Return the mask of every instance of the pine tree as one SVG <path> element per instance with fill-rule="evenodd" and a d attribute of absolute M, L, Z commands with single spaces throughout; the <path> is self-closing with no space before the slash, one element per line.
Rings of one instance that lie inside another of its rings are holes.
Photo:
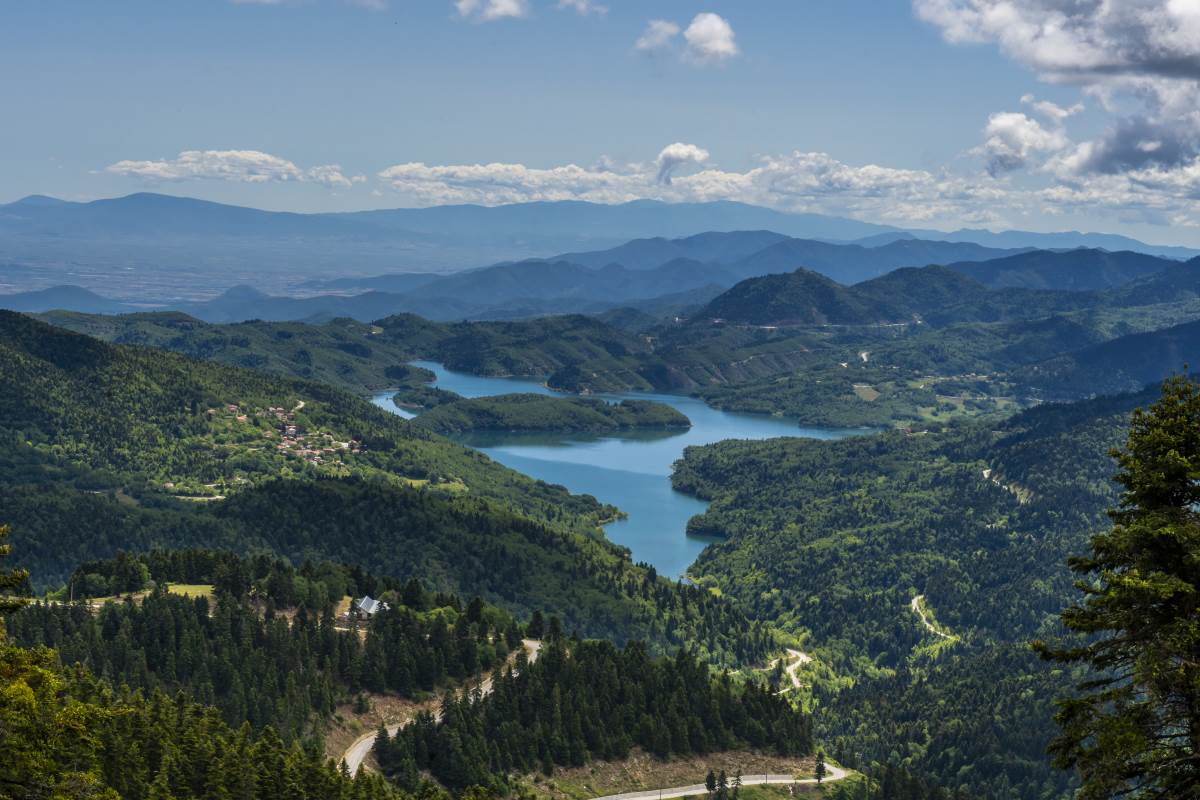
<path fill-rule="evenodd" d="M 816 757 L 814 772 L 818 785 L 822 783 L 826 775 L 826 771 L 825 756 L 823 751 L 818 750 Z"/>
<path fill-rule="evenodd" d="M 714 793 L 717 787 L 717 781 L 716 776 L 712 769 L 710 769 L 706 777 L 705 784 L 707 790 L 709 794 Z"/>
<path fill-rule="evenodd" d="M 1111 512 L 1113 528 L 1092 538 L 1090 555 L 1069 561 L 1085 600 L 1061 612 L 1066 627 L 1088 638 L 1086 645 L 1056 649 L 1038 641 L 1033 645 L 1046 659 L 1089 666 L 1094 674 L 1079 687 L 1079 696 L 1061 700 L 1056 718 L 1062 731 L 1050 747 L 1058 766 L 1077 769 L 1081 778 L 1080 799 L 1089 800 L 1128 794 L 1150 797 L 1194 797 L 1200 794 L 1200 513 L 1200 384 L 1180 375 L 1164 381 L 1161 396 L 1148 410 L 1135 410 L 1125 449 L 1112 452 L 1121 467 L 1116 479 L 1124 489 L 1119 508 Z"/>
<path fill-rule="evenodd" d="M 535 610 L 532 615 L 526 630 L 526 635 L 531 639 L 541 639 L 544 633 L 544 629 L 545 625 L 543 616 L 541 610 Z"/>
<path fill-rule="evenodd" d="M 12 593 L 18 590 L 25 584 L 29 574 L 24 570 L 7 570 L 3 568 L 3 564 L 10 552 L 12 546 L 6 543 L 11 530 L 8 525 L 0 525 L 0 639 L 4 634 L 3 615 L 19 609 L 28 603 L 27 599 L 16 596 Z"/>

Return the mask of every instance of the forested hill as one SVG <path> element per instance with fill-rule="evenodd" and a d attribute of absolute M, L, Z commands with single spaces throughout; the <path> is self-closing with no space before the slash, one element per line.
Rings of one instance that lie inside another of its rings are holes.
<path fill-rule="evenodd" d="M 169 350 L 191 357 L 309 380 L 318 380 L 359 394 L 432 381 L 432 373 L 405 365 L 413 353 L 403 342 L 383 340 L 378 327 L 348 319 L 337 319 L 322 324 L 254 321 L 221 325 L 205 322 L 182 313 L 172 312 L 108 315 L 55 311 L 35 315 L 47 323 L 116 344 L 133 344 Z"/>
<path fill-rule="evenodd" d="M 123 488 L 135 497 L 149 493 L 213 499 L 275 477 L 362 476 L 497 499 L 525 513 L 584 529 L 610 513 L 592 499 L 570 496 L 565 490 L 528 479 L 471 450 L 448 442 L 350 395 L 318 383 L 289 380 L 137 347 L 113 346 L 12 313 L 0 312 L 0 372 L 8 388 L 0 399 L 0 433 L 28 448 L 29 456 L 75 471 L 89 488 Z"/>
<path fill-rule="evenodd" d="M 718 319 L 728 323 L 770 326 L 874 325 L 928 321 L 943 325 L 955 322 L 992 321 L 1004 319 L 1024 319 L 1095 305 L 1096 297 L 1083 293 L 1007 288 L 993 289 L 943 266 L 900 269 L 880 277 L 846 287 L 807 269 L 792 272 L 744 280 L 690 316 L 694 323 L 704 325 Z"/>
<path fill-rule="evenodd" d="M 1200 320 L 1158 330 L 1128 335 L 1063 354 L 1018 370 L 1014 375 L 1014 379 L 1036 389 L 1043 398 L 1050 400 L 1078 397 L 1081 387 L 1096 393 L 1125 391 L 1179 370 L 1200 365 Z"/>
<path fill-rule="evenodd" d="M 621 431 L 687 429 L 690 425 L 688 418 L 672 407 L 662 403 L 643 400 L 624 400 L 616 404 L 593 398 L 556 397 L 534 394 L 510 394 L 491 397 L 459 400 L 441 404 L 417 417 L 413 423 L 445 435 L 451 435 L 477 431 L 560 431 L 580 433 L 613 433 Z"/>
<path fill-rule="evenodd" d="M 230 553 L 198 549 L 125 556 L 81 565 L 56 601 L 28 606 L 6 620 L 7 634 L 22 647 L 53 647 L 64 667 L 80 663 L 98 677 L 144 691 L 183 692 L 217 709 L 233 728 L 247 721 L 257 731 L 269 725 L 287 741 L 322 737 L 338 707 L 360 692 L 392 692 L 409 699 L 497 667 L 521 642 L 522 631 L 510 615 L 481 601 L 428 591 L 415 579 L 405 582 L 377 577 L 363 570 L 329 562 L 307 563 L 299 570 L 284 561 L 263 556 L 242 560 Z M 351 620 L 344 608 L 364 592 L 388 604 L 369 620 Z M 86 606 L 67 601 L 101 595 Z"/>
<path fill-rule="evenodd" d="M 827 698 L 818 726 L 843 749 L 885 761 L 907 751 L 910 762 L 948 786 L 965 786 L 985 796 L 1021 798 L 1066 790 L 1066 776 L 1052 771 L 1042 754 L 1052 732 L 1051 699 L 1071 678 L 1038 664 L 1022 644 L 1056 622 L 1056 613 L 1073 597 L 1073 577 L 1066 567 L 1067 557 L 1087 551 L 1088 536 L 1109 523 L 1104 511 L 1117 499 L 1108 450 L 1122 441 L 1131 409 L 1152 401 L 1154 392 L 1062 405 L 1047 405 L 1018 414 L 1002 424 L 971 423 L 914 435 L 901 432 L 829 442 L 795 439 L 723 443 L 687 450 L 674 478 L 676 487 L 713 500 L 709 510 L 692 521 L 692 530 L 728 538 L 702 554 L 692 572 L 698 581 L 736 599 L 746 612 L 811 636 L 807 649 L 839 679 L 855 678 L 855 690 L 839 696 L 832 679 L 817 690 Z M 961 703 L 966 698 L 989 698 L 983 705 Z M 1002 772 L 1005 792 L 993 791 Z"/>
<path fill-rule="evenodd" d="M 17 564 L 31 569 L 35 588 L 54 586 L 82 561 L 160 546 L 222 546 L 238 552 L 269 551 L 294 559 L 333 558 L 402 578 L 419 577 L 435 588 L 483 596 L 521 614 L 544 608 L 587 635 L 645 639 L 658 649 L 679 645 L 708 630 L 705 654 L 717 660 L 753 659 L 766 651 L 767 635 L 716 597 L 657 577 L 596 534 L 597 523 L 618 513 L 589 496 L 570 495 L 564 488 L 534 481 L 339 390 L 136 347 L 110 345 L 14 314 L 0 314 L 0 375 L 8 388 L 0 397 L 0 523 L 12 524 Z"/>
<path fill-rule="evenodd" d="M 1094 291 L 1114 288 L 1159 273 L 1179 263 L 1173 260 L 1131 251 L 1110 252 L 1098 249 L 1081 248 L 1067 251 L 1038 250 L 979 262 L 962 262 L 950 264 L 950 268 L 989 286 L 1078 291 Z"/>

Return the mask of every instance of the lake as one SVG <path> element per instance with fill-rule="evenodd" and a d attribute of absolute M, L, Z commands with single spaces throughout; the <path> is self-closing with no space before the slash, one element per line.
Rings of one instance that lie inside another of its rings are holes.
<path fill-rule="evenodd" d="M 669 404 L 688 416 L 693 425 L 688 431 L 640 432 L 608 436 L 490 433 L 458 437 L 458 441 L 481 450 L 493 459 L 527 475 L 566 487 L 574 493 L 589 494 L 626 512 L 629 517 L 604 526 L 609 539 L 630 549 L 635 561 L 646 561 L 667 577 L 681 577 L 710 540 L 685 534 L 688 519 L 704 511 L 708 503 L 671 489 L 671 468 L 687 446 L 708 444 L 727 439 L 762 439 L 785 436 L 831 439 L 857 434 L 863 431 L 805 428 L 785 419 L 764 415 L 732 413 L 713 409 L 700 400 L 686 396 L 637 392 L 594 395 L 606 400 L 647 399 Z M 430 369 L 437 377 L 436 386 L 470 398 L 518 392 L 562 396 L 533 379 L 483 377 L 450 371 L 435 362 L 413 362 L 414 366 Z M 375 405 L 408 418 L 414 415 L 395 406 L 390 392 L 374 396 Z"/>

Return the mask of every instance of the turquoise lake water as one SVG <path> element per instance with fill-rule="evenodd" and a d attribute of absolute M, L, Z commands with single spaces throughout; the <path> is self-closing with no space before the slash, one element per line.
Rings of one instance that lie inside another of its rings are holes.
<path fill-rule="evenodd" d="M 804 428 L 791 421 L 770 416 L 732 413 L 714 409 L 692 397 L 647 393 L 596 395 L 610 401 L 631 398 L 653 400 L 671 405 L 689 417 L 693 425 L 688 431 L 637 433 L 598 437 L 573 435 L 488 433 L 459 437 L 459 441 L 483 451 L 493 459 L 530 476 L 567 487 L 574 493 L 589 494 L 626 512 L 629 517 L 605 526 L 609 539 L 630 549 L 635 561 L 646 561 L 667 577 L 681 577 L 710 540 L 685 535 L 687 520 L 706 509 L 706 502 L 671 489 L 671 468 L 687 446 L 708 444 L 727 439 L 761 439 L 790 436 L 831 439 L 857 434 L 863 431 Z M 532 379 L 484 377 L 452 372 L 434 362 L 412 362 L 435 373 L 438 387 L 470 398 L 518 392 L 563 396 Z M 379 407 L 410 419 L 412 414 L 395 407 L 390 391 L 372 398 Z"/>

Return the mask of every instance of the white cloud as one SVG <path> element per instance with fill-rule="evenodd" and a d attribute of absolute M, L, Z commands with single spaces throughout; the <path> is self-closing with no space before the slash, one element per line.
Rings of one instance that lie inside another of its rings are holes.
<path fill-rule="evenodd" d="M 1193 80 L 1200 78 L 1200 5 L 1191 0 L 939 0 L 913 0 L 917 16 L 940 27 L 949 42 L 996 42 L 1011 57 L 1051 79 L 1084 83 L 1102 83 L 1126 77 L 1150 77 Z"/>
<path fill-rule="evenodd" d="M 657 168 L 656 183 L 670 185 L 672 181 L 672 173 L 681 166 L 687 164 L 699 165 L 707 161 L 709 157 L 708 151 L 695 145 L 678 142 L 663 147 L 655 161 Z"/>
<path fill-rule="evenodd" d="M 744 172 L 709 167 L 710 154 L 695 145 L 676 143 L 663 148 L 656 159 L 638 164 L 619 164 L 603 157 L 591 168 L 572 164 L 542 168 L 512 163 L 447 165 L 399 164 L 380 171 L 378 178 L 410 204 L 476 203 L 486 205 L 538 201 L 583 200 L 600 203 L 620 203 L 642 198 L 675 202 L 738 201 L 789 211 L 825 213 L 903 225 L 1012 227 L 1068 212 L 1177 225 L 1200 226 L 1200 161 L 1176 170 L 1152 165 L 1121 175 L 1071 175 L 1061 164 L 1073 151 L 1069 140 L 1062 151 L 1049 154 L 1045 167 L 1037 173 L 1041 185 L 1024 187 L 984 173 L 966 174 L 843 162 L 826 153 L 797 151 L 763 158 Z M 995 126 L 995 134 L 1011 152 L 1033 161 L 1061 142 L 1055 132 L 1026 117 L 1021 121 Z M 685 175 L 677 171 L 683 164 L 701 168 Z"/>
<path fill-rule="evenodd" d="M 104 171 L 113 174 L 139 178 L 151 182 L 172 182 L 196 179 L 256 183 L 279 182 L 303 182 L 318 183 L 331 188 L 346 188 L 365 180 L 364 176 L 347 177 L 339 165 L 323 165 L 302 169 L 292 162 L 264 152 L 252 150 L 193 150 L 181 152 L 175 159 L 149 160 L 123 160 L 108 166 Z"/>
<path fill-rule="evenodd" d="M 454 0 L 455 7 L 461 17 L 473 19 L 479 21 L 490 21 L 508 18 L 517 18 L 527 16 L 529 12 L 528 0 Z"/>
<path fill-rule="evenodd" d="M 702 12 L 695 16 L 683 35 L 687 43 L 689 57 L 698 62 L 709 63 L 721 62 L 737 56 L 739 52 L 732 27 L 724 18 L 712 12 Z"/>
<path fill-rule="evenodd" d="M 1029 106 L 1037 113 L 1045 119 L 1051 122 L 1060 124 L 1070 117 L 1083 111 L 1084 107 L 1082 103 L 1077 103 L 1068 108 L 1064 108 L 1050 101 L 1038 100 L 1033 94 L 1026 94 L 1021 97 L 1022 103 Z"/>
<path fill-rule="evenodd" d="M 646 28 L 635 44 L 635 50 L 651 53 L 660 52 L 669 48 L 674 39 L 680 33 L 681 27 L 672 21 L 656 19 L 648 22 Z"/>
<path fill-rule="evenodd" d="M 946 219 L 958 223 L 991 221 L 993 207 L 1000 205 L 1006 189 L 988 180 L 970 179 L 873 165 L 857 166 L 845 164 L 826 154 L 798 152 L 762 159 L 756 167 L 743 172 L 707 168 L 685 176 L 674 173 L 683 164 L 699 166 L 707 162 L 710 154 L 695 145 L 679 143 L 666 146 L 652 163 L 619 166 L 606 159 L 591 169 L 573 164 L 544 168 L 508 163 L 434 166 L 421 163 L 400 164 L 381 171 L 378 178 L 416 204 L 475 203 L 489 205 L 533 201 L 584 200 L 601 203 L 617 203 L 640 199 L 687 201 L 735 200 L 787 210 L 814 211 L 909 223 Z"/>
<path fill-rule="evenodd" d="M 1144 111 L 1116 119 L 1101 138 L 1081 144 L 1073 158 L 1059 163 L 1102 175 L 1147 167 L 1178 168 L 1189 165 L 1200 152 L 1200 2 L 1192 0 L 912 0 L 917 15 L 939 27 L 948 42 L 996 43 L 1011 58 L 1035 71 L 1043 80 L 1077 85 L 1112 112 L 1122 107 L 1117 97 L 1124 96 L 1141 105 Z M 1031 105 L 1043 118 L 1062 120 L 1077 111 L 1042 102 Z"/>
<path fill-rule="evenodd" d="M 558 9 L 573 9 L 579 14 L 585 16 L 592 14 L 603 15 L 609 11 L 607 7 L 596 3 L 591 0 L 558 0 Z"/>
<path fill-rule="evenodd" d="M 1070 142 L 1062 128 L 1057 126 L 1048 128 L 1023 113 L 1015 112 L 1001 112 L 990 115 L 984 134 L 985 142 L 974 151 L 985 158 L 988 172 L 994 177 L 1008 172 L 1026 167 L 1034 156 L 1059 152 L 1070 146 Z"/>

